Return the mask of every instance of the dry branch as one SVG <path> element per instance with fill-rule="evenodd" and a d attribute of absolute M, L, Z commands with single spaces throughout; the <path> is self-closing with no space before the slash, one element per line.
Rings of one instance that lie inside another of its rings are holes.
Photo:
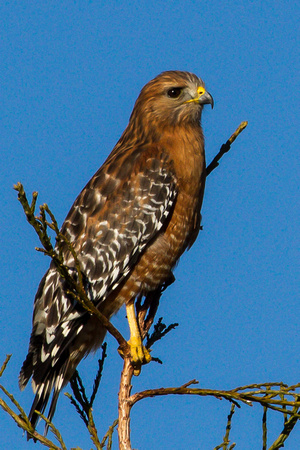
<path fill-rule="evenodd" d="M 219 162 L 223 155 L 229 151 L 231 147 L 231 145 L 242 131 L 247 127 L 248 123 L 247 121 L 243 121 L 235 131 L 226 142 L 226 143 L 221 146 L 220 150 L 209 165 L 207 166 L 206 171 L 206 176 L 208 176 L 219 164 Z"/>

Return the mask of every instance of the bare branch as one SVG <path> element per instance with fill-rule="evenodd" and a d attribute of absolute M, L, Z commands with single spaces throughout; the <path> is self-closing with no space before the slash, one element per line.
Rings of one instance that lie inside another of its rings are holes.
<path fill-rule="evenodd" d="M 123 371 L 122 369 L 119 396 L 119 407 L 118 405 L 119 413 L 118 431 L 119 443 L 119 450 L 131 450 L 130 433 L 130 414 L 132 403 L 129 401 L 132 387 L 131 383 L 134 369 L 130 361 L 130 358 L 124 358 Z"/>
<path fill-rule="evenodd" d="M 240 133 L 245 129 L 249 122 L 245 121 L 243 121 L 236 130 L 230 137 L 225 144 L 222 145 L 219 152 L 218 153 L 214 158 L 211 163 L 207 166 L 206 171 L 206 176 L 208 176 L 219 164 L 219 162 L 223 155 L 230 150 L 232 144 Z"/>

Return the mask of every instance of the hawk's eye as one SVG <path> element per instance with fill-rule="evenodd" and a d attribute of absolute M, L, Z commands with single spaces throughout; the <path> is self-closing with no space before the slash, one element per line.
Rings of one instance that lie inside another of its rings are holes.
<path fill-rule="evenodd" d="M 182 88 L 178 87 L 174 87 L 174 88 L 169 89 L 167 92 L 168 97 L 173 98 L 178 98 L 180 95 L 182 91 Z"/>

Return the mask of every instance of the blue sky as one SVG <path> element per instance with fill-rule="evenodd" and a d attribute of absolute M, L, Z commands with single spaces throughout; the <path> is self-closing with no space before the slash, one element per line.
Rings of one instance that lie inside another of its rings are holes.
<path fill-rule="evenodd" d="M 47 202 L 61 224 L 75 198 L 112 149 L 126 125 L 136 97 L 144 84 L 163 70 L 189 70 L 203 78 L 215 101 L 215 109 L 205 108 L 203 118 L 208 163 L 241 121 L 248 120 L 249 124 L 215 172 L 208 177 L 203 210 L 203 229 L 192 249 L 183 256 L 175 273 L 176 281 L 163 296 L 158 314 L 166 323 L 179 322 L 180 326 L 155 347 L 153 353 L 164 361 L 163 367 L 152 362 L 134 382 L 134 390 L 155 387 L 180 385 L 194 378 L 198 379 L 201 387 L 227 389 L 256 382 L 283 381 L 288 384 L 299 383 L 299 223 L 298 219 L 299 85 L 298 9 L 295 2 L 273 1 L 213 1 L 172 1 L 2 2 L 0 8 L 0 75 L 1 117 L 0 121 L 1 175 L 1 327 L 0 346 L 3 360 L 6 353 L 13 353 L 12 359 L 2 381 L 28 411 L 33 397 L 30 386 L 21 394 L 17 386 L 18 371 L 26 355 L 31 326 L 32 305 L 37 286 L 50 261 L 36 252 L 37 238 L 27 223 L 12 187 L 19 180 L 28 193 L 39 191 L 39 204 Z M 227 402 L 208 398 L 172 397 L 146 400 L 135 406 L 132 415 L 132 440 L 134 448 L 211 449 L 221 443 L 230 406 Z M 107 359 L 101 390 L 95 405 L 95 418 L 101 437 L 117 415 L 117 392 L 122 363 L 113 340 L 109 338 Z M 243 407 L 234 415 L 231 439 L 242 450 L 261 448 L 261 407 Z M 66 398 L 61 395 L 54 421 L 60 427 L 68 447 L 91 448 L 89 438 Z M 1 448 L 20 449 L 39 448 L 27 440 L 9 418 L 1 412 Z M 278 435 L 282 425 L 281 414 L 269 413 L 269 444 Z M 96 369 L 96 357 L 90 357 L 79 366 L 88 386 Z M 284 448 L 293 450 L 299 446 L 300 428 L 299 423 Z M 121 309 L 113 323 L 128 336 L 125 311 Z"/>

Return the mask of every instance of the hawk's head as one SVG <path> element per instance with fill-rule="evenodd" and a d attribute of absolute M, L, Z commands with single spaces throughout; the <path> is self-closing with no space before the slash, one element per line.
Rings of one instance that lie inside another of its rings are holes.
<path fill-rule="evenodd" d="M 183 122 L 196 122 L 200 120 L 202 109 L 204 104 L 210 104 L 213 108 L 213 98 L 205 89 L 203 81 L 192 73 L 179 71 L 166 71 L 159 75 L 144 86 L 135 104 L 131 118 L 132 121 L 138 118 L 149 123 L 166 124 L 174 126 Z"/>

